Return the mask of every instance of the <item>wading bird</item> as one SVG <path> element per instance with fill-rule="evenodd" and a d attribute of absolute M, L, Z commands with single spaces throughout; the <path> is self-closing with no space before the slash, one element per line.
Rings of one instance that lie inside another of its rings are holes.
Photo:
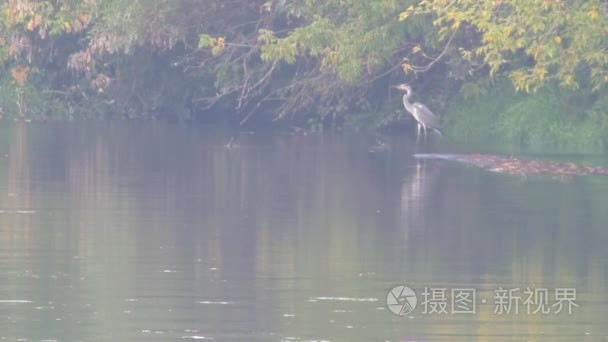
<path fill-rule="evenodd" d="M 417 122 L 417 138 L 419 138 L 421 129 L 422 128 L 424 132 L 424 136 L 426 139 L 427 132 L 427 128 L 436 131 L 440 135 L 442 135 L 440 128 L 440 119 L 426 106 L 418 102 L 410 103 L 409 100 L 412 94 L 412 88 L 407 84 L 399 84 L 392 87 L 405 92 L 403 96 L 403 104 L 406 110 L 414 117 Z"/>

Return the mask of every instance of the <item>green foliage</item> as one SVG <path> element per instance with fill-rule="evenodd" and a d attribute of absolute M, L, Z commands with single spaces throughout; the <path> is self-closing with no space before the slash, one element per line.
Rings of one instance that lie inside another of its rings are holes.
<path fill-rule="evenodd" d="M 443 117 L 443 126 L 447 128 L 445 133 L 450 139 L 461 141 L 489 141 L 498 137 L 498 129 L 497 124 L 500 114 L 509 108 L 511 104 L 520 100 L 521 95 L 516 94 L 512 86 L 503 80 L 494 83 L 479 82 L 482 84 L 476 84 L 463 87 L 465 91 L 460 95 L 453 96 L 449 101 L 453 104 Z"/>
<path fill-rule="evenodd" d="M 205 48 L 213 46 L 216 44 L 217 39 L 214 38 L 207 34 L 200 34 L 199 37 L 198 47 L 201 48 Z"/>
<path fill-rule="evenodd" d="M 477 43 L 467 48 L 465 41 L 454 42 L 460 48 L 461 58 L 469 60 L 479 56 L 488 67 L 490 75 L 497 75 L 506 70 L 517 90 L 532 91 L 552 81 L 558 81 L 562 86 L 576 90 L 584 84 L 589 84 L 592 90 L 598 91 L 608 83 L 608 55 L 605 50 L 608 44 L 608 4 L 601 0 L 576 1 L 558 0 L 507 1 L 485 0 L 460 0 L 448 2 L 441 0 L 427 0 L 409 8 L 401 14 L 401 19 L 405 20 L 415 14 L 434 13 L 434 23 L 443 34 L 465 27 L 473 28 L 478 32 Z"/>
<path fill-rule="evenodd" d="M 264 43 L 261 53 L 262 59 L 266 61 L 283 60 L 289 63 L 295 63 L 297 57 L 304 57 L 308 56 L 318 58 L 322 70 L 337 74 L 343 80 L 352 82 L 361 80 L 363 71 L 372 74 L 374 69 L 382 66 L 399 47 L 405 37 L 406 31 L 398 29 L 398 23 L 396 19 L 398 10 L 396 1 L 371 1 L 351 0 L 342 2 L 329 2 L 324 6 L 320 6 L 315 2 L 311 2 L 306 6 L 302 16 L 308 23 L 291 30 L 284 38 L 276 38 L 272 31 L 264 30 L 260 31 L 260 41 Z"/>
<path fill-rule="evenodd" d="M 575 106 L 567 99 L 572 93 L 566 90 L 561 90 L 556 87 L 545 87 L 532 94 L 517 94 L 507 82 L 499 81 L 478 97 L 459 96 L 450 100 L 457 103 L 449 113 L 447 123 L 449 136 L 453 139 L 461 141 L 488 141 L 528 146 L 535 148 L 552 148 L 586 150 L 602 150 L 608 141 L 607 120 L 608 114 L 602 104 L 606 97 L 604 94 L 597 102 L 587 101 L 585 106 Z"/>
<path fill-rule="evenodd" d="M 68 102 L 62 101 L 51 92 L 42 90 L 36 86 L 36 82 L 31 82 L 22 86 L 16 86 L 10 77 L 3 75 L 0 79 L 0 116 L 18 120 L 41 119 L 54 118 L 69 119 L 73 117 L 69 115 L 75 113 L 70 110 L 72 104 Z"/>
<path fill-rule="evenodd" d="M 608 7 L 604 1 L 535 0 L 531 1 L 461 0 L 450 1 L 438 0 L 408 1 L 386 0 L 269 0 L 262 3 L 242 0 L 225 1 L 173 0 L 7 0 L 0 14 L 0 59 L 4 69 L 0 79 L 0 96 L 5 116 L 50 118 L 87 116 L 162 117 L 183 120 L 212 115 L 242 124 L 257 116 L 272 120 L 289 119 L 316 129 L 343 126 L 357 130 L 376 129 L 391 120 L 397 110 L 404 114 L 395 92 L 390 92 L 388 85 L 405 81 L 414 82 L 415 97 L 441 115 L 447 135 L 454 139 L 502 139 L 532 145 L 546 143 L 594 148 L 606 144 L 608 63 Z M 518 94 L 515 90 L 528 91 L 530 95 Z"/>
<path fill-rule="evenodd" d="M 597 125 L 598 129 L 604 131 L 608 131 L 608 91 L 604 91 L 606 92 L 601 93 L 599 97 L 593 104 L 586 112 L 588 121 L 589 120 Z"/>

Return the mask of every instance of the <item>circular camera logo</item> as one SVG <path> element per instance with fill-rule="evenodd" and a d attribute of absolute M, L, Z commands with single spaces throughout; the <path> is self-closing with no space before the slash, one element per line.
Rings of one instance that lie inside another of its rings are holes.
<path fill-rule="evenodd" d="M 390 290 L 387 296 L 387 304 L 390 311 L 397 315 L 406 315 L 412 312 L 415 308 L 417 304 L 417 297 L 415 293 L 411 288 L 404 286 L 397 286 Z"/>

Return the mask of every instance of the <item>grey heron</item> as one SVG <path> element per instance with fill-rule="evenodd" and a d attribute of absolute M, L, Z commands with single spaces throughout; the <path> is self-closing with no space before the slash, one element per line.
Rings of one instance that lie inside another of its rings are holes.
<path fill-rule="evenodd" d="M 440 119 L 427 107 L 423 104 L 418 102 L 410 103 L 409 100 L 412 94 L 412 88 L 407 84 L 400 84 L 391 87 L 405 92 L 403 96 L 403 104 L 405 108 L 414 118 L 417 122 L 417 137 L 419 137 L 421 128 L 423 129 L 425 138 L 427 134 L 427 128 L 436 131 L 440 135 L 442 135 L 440 128 Z"/>

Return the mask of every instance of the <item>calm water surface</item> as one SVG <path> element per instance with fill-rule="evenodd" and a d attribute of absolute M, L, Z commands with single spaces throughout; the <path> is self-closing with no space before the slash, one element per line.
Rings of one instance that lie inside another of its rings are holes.
<path fill-rule="evenodd" d="M 0 341 L 175 341 L 179 340 L 264 341 L 608 341 L 608 178 L 597 177 L 563 179 L 499 175 L 445 161 L 417 161 L 410 156 L 415 152 L 447 149 L 443 147 L 417 147 L 401 137 L 389 140 L 385 151 L 370 152 L 371 141 L 359 137 L 239 134 L 232 149 L 224 146 L 231 136 L 209 130 L 156 124 L 132 125 L 29 124 L 0 127 Z M 417 308 L 404 316 L 393 314 L 386 302 L 391 288 L 407 284 L 417 294 Z M 475 313 L 452 313 L 452 290 L 474 289 Z M 547 291 L 546 312 L 527 313 L 525 289 Z M 555 289 L 576 289 L 573 311 L 556 314 Z M 498 303 L 500 290 L 512 290 L 510 313 Z M 602 157 L 570 156 L 578 161 L 608 165 Z M 444 305 L 447 313 L 430 313 Z M 424 298 L 425 288 L 436 295 Z"/>

